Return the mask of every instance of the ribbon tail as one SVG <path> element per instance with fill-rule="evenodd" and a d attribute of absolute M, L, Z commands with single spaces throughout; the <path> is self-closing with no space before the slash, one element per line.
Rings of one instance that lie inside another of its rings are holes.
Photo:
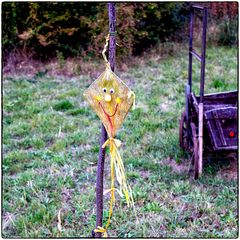
<path fill-rule="evenodd" d="M 136 97 L 134 92 L 132 91 L 131 91 L 128 96 L 129 99 L 132 95 L 133 99 L 132 111 L 133 110 L 135 110 L 135 99 Z"/>
<path fill-rule="evenodd" d="M 110 138 L 102 145 L 102 148 L 105 148 L 108 144 L 110 148 L 110 165 L 111 171 L 110 169 L 111 175 L 111 188 L 104 193 L 111 192 L 110 203 L 108 218 L 108 221 L 106 225 L 105 229 L 99 227 L 100 230 L 96 230 L 101 232 L 103 233 L 103 237 L 107 237 L 107 229 L 110 224 L 110 222 L 113 212 L 113 204 L 115 200 L 115 191 L 116 189 L 119 193 L 122 198 L 124 195 L 128 206 L 132 205 L 135 211 L 134 204 L 134 202 L 132 194 L 132 191 L 126 180 L 125 171 L 122 159 L 120 154 L 117 148 L 121 145 L 121 141 L 116 139 Z M 120 186 L 120 191 L 118 191 L 114 186 L 114 181 L 115 175 L 118 182 Z"/>
<path fill-rule="evenodd" d="M 108 138 L 102 146 L 102 148 L 104 148 L 109 144 L 109 140 Z"/>
<path fill-rule="evenodd" d="M 96 234 L 96 232 L 103 233 L 103 237 L 106 238 L 108 237 L 107 233 L 107 229 L 106 229 L 102 227 L 98 226 L 94 231 Z"/>
<path fill-rule="evenodd" d="M 127 204 L 129 205 L 133 205 L 133 201 L 132 192 L 130 187 L 127 183 L 126 180 L 125 171 L 122 159 L 120 155 L 116 146 L 117 145 L 114 145 L 113 150 L 113 157 L 115 158 L 114 160 L 115 166 L 115 170 L 118 183 L 119 181 L 120 186 L 120 190 L 122 190 L 125 196 Z"/>

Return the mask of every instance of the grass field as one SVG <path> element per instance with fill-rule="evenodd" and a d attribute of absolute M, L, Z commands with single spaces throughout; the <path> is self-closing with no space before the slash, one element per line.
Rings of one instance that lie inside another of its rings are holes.
<path fill-rule="evenodd" d="M 39 74 L 32 78 L 21 76 L 15 77 L 5 76 L 3 80 L 3 153 L 2 172 L 3 176 L 2 219 L 2 237 L 26 238 L 47 237 L 90 237 L 95 225 L 95 189 L 97 158 L 99 149 L 100 121 L 84 100 L 82 94 L 94 79 L 86 75 L 72 78 L 42 76 Z M 236 238 L 238 234 L 238 214 L 237 203 L 238 185 L 237 180 L 224 173 L 229 164 L 229 160 L 220 158 L 211 161 L 206 156 L 203 177 L 195 181 L 187 175 L 188 165 L 187 154 L 181 151 L 178 142 L 178 122 L 184 107 L 184 88 L 187 78 L 187 54 L 185 50 L 180 50 L 175 57 L 158 58 L 160 56 L 151 56 L 140 60 L 138 64 L 124 72 L 115 71 L 136 93 L 136 110 L 130 112 L 117 136 L 123 143 L 120 150 L 125 166 L 129 183 L 133 190 L 137 215 L 139 219 L 138 224 L 132 210 L 127 208 L 124 200 L 117 196 L 112 223 L 109 230 L 110 237 L 214 238 Z M 237 48 L 209 48 L 207 52 L 206 92 L 228 91 L 237 88 Z M 109 158 L 107 156 L 105 167 L 105 189 L 110 187 Z M 108 212 L 108 202 L 109 196 L 105 196 L 104 221 L 106 223 Z M 62 233 L 58 232 L 58 213 L 61 208 Z M 199 82 L 195 73 L 194 79 L 196 91 Z M 199 66 L 194 65 L 194 70 Z"/>

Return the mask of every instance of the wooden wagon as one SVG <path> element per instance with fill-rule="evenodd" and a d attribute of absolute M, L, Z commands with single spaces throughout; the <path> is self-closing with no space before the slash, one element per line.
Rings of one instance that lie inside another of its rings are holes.
<path fill-rule="evenodd" d="M 229 152 L 238 150 L 238 138 L 237 117 L 238 91 L 223 92 L 210 94 L 204 94 L 205 70 L 206 35 L 207 21 L 207 8 L 202 6 L 192 5 L 190 13 L 190 27 L 189 50 L 189 71 L 188 82 L 185 89 L 186 103 L 185 109 L 181 117 L 179 129 L 179 138 L 180 146 L 185 150 L 189 152 L 192 159 L 191 164 L 194 170 L 194 178 L 196 179 L 202 174 L 202 166 L 203 152 L 213 151 L 214 152 Z M 202 19 L 203 23 L 202 36 L 202 41 L 201 56 L 193 49 L 193 31 L 194 11 L 199 10 L 203 11 L 203 15 Z M 201 63 L 200 92 L 199 96 L 196 96 L 192 90 L 192 56 L 196 57 Z"/>

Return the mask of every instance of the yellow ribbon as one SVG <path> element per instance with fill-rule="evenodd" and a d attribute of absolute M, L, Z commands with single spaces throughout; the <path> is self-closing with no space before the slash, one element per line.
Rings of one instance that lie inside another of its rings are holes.
<path fill-rule="evenodd" d="M 102 55 L 106 63 L 107 67 L 111 67 L 110 66 L 109 60 L 108 62 L 105 52 L 106 53 L 110 38 L 110 34 L 109 33 L 106 37 L 106 39 L 103 51 L 102 50 Z M 117 42 L 116 44 L 117 46 L 121 47 Z"/>
<path fill-rule="evenodd" d="M 134 92 L 132 91 L 131 90 L 128 94 L 128 98 L 133 97 L 132 111 L 133 110 L 135 110 L 135 99 L 136 97 Z"/>
<path fill-rule="evenodd" d="M 130 186 L 127 184 L 126 180 L 125 171 L 122 159 L 119 153 L 117 148 L 120 147 L 121 143 L 121 141 L 117 139 L 111 138 L 109 138 L 102 146 L 102 148 L 105 148 L 108 144 L 110 147 L 111 167 L 111 189 L 115 189 L 114 186 L 114 180 L 115 176 L 114 174 L 114 170 L 115 168 L 116 178 L 120 186 L 120 190 L 121 194 L 123 192 L 125 196 L 128 207 L 132 202 L 133 204 L 133 199 L 132 199 Z M 115 191 L 110 191 L 113 192 Z"/>
<path fill-rule="evenodd" d="M 132 191 L 130 187 L 127 183 L 126 180 L 125 171 L 122 159 L 119 153 L 117 148 L 121 146 L 121 141 L 117 139 L 111 138 L 110 138 L 106 140 L 106 141 L 102 146 L 102 148 L 105 148 L 108 144 L 110 147 L 110 152 L 111 180 L 111 188 L 107 190 L 104 194 L 111 192 L 110 205 L 108 220 L 105 229 L 101 228 L 103 232 L 103 229 L 107 231 L 108 226 L 110 225 L 110 221 L 113 211 L 113 204 L 115 200 L 115 190 L 117 190 L 121 196 L 125 195 L 126 200 L 128 207 L 131 205 L 134 207 L 134 203 L 132 195 Z M 114 169 L 116 174 L 116 178 L 120 186 L 120 191 L 114 187 L 114 180 L 115 178 Z"/>
<path fill-rule="evenodd" d="M 105 44 L 104 48 L 102 52 L 102 55 L 106 63 L 107 67 L 110 67 L 110 64 L 108 60 L 107 59 L 106 55 L 105 54 L 107 50 L 109 39 L 109 33 L 106 38 Z"/>
<path fill-rule="evenodd" d="M 106 238 L 108 237 L 106 229 L 105 229 L 102 227 L 98 226 L 94 231 L 96 234 L 96 232 L 103 233 L 103 237 Z"/>

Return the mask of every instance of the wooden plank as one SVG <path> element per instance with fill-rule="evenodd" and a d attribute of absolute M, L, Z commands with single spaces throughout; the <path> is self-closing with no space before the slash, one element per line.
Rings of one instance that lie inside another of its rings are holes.
<path fill-rule="evenodd" d="M 211 126 L 211 122 L 213 121 L 207 121 L 207 126 L 208 132 L 211 142 L 212 146 L 207 146 L 213 149 L 214 150 L 216 150 L 217 144 L 215 138 L 211 137 L 214 135 L 213 131 L 213 127 Z"/>
<path fill-rule="evenodd" d="M 198 103 L 195 96 L 193 92 L 191 94 L 191 100 L 195 109 L 195 110 L 197 113 L 198 115 L 199 111 L 199 108 Z"/>
<path fill-rule="evenodd" d="M 188 100 L 190 92 L 190 88 L 189 84 L 186 84 L 185 89 L 185 95 L 186 109 L 186 117 L 188 121 L 189 115 L 189 100 Z M 188 130 L 188 125 L 187 128 Z"/>
<path fill-rule="evenodd" d="M 212 119 L 210 114 L 208 113 L 213 113 L 217 111 L 218 120 L 219 119 L 237 119 L 237 107 L 229 107 L 217 108 L 217 107 L 204 112 L 206 120 L 207 119 Z M 217 116 L 214 116 L 214 120 L 216 117 Z"/>
<path fill-rule="evenodd" d="M 236 106 L 238 101 L 238 91 L 231 91 L 227 92 L 224 92 L 208 94 L 205 94 L 203 100 L 205 105 L 206 104 L 217 104 L 215 105 L 224 104 L 232 104 Z M 196 96 L 197 102 L 201 101 L 199 96 Z"/>
<path fill-rule="evenodd" d="M 214 150 L 237 150 L 238 146 L 238 139 L 237 118 L 237 108 L 235 107 L 231 107 L 223 110 L 221 109 L 214 109 L 207 111 L 203 112 L 206 120 L 206 124 L 210 139 L 211 139 L 212 146 Z M 235 136 L 231 138 L 229 134 L 232 130 L 235 134 Z M 217 112 L 217 116 L 216 113 L 214 116 L 214 112 Z"/>
<path fill-rule="evenodd" d="M 199 117 L 198 134 L 199 150 L 199 177 L 202 173 L 202 167 L 203 151 L 203 103 L 200 103 L 198 107 L 199 107 Z"/>
<path fill-rule="evenodd" d="M 194 56 L 195 56 L 198 61 L 202 62 L 202 59 L 200 55 L 194 50 L 190 51 L 190 53 Z"/>
<path fill-rule="evenodd" d="M 235 104 L 211 104 L 205 103 L 204 106 L 204 112 L 209 111 L 214 109 L 229 108 L 229 107 L 236 108 Z"/>
<path fill-rule="evenodd" d="M 222 92 L 212 93 L 206 94 L 203 96 L 207 98 L 210 97 L 208 98 L 215 97 L 228 96 L 232 97 L 230 96 L 237 97 L 238 95 L 238 91 L 236 90 L 232 91 L 230 91 Z"/>
<path fill-rule="evenodd" d="M 220 119 L 219 121 L 217 112 L 219 111 L 214 111 L 212 112 L 214 117 L 214 118 L 219 134 L 220 139 L 222 144 L 222 146 L 227 146 L 227 145 L 224 135 L 223 130 L 221 126 Z"/>

